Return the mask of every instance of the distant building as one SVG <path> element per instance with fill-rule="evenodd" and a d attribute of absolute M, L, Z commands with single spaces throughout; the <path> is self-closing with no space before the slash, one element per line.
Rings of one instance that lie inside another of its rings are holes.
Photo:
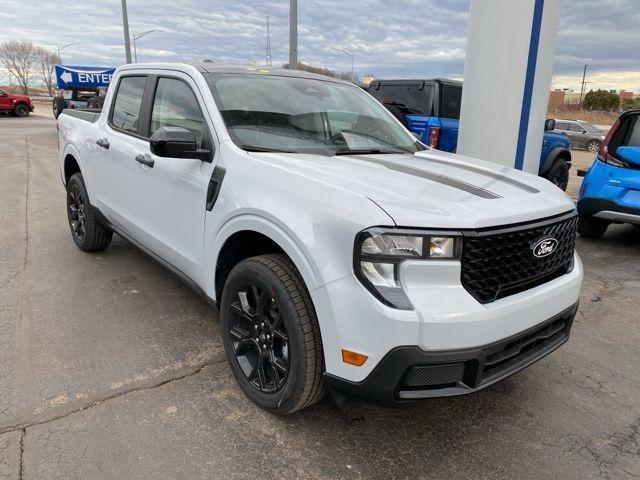
<path fill-rule="evenodd" d="M 363 78 L 362 76 L 361 82 L 363 85 L 368 86 L 374 79 L 374 77 L 372 76 L 364 76 Z"/>
<path fill-rule="evenodd" d="M 621 102 L 628 99 L 632 99 L 634 98 L 634 94 L 635 93 L 623 90 L 622 90 L 621 89 L 619 94 Z"/>
<path fill-rule="evenodd" d="M 555 90 L 550 92 L 548 105 L 548 109 L 554 110 L 562 108 L 565 104 L 565 100 L 566 92 L 560 89 Z"/>

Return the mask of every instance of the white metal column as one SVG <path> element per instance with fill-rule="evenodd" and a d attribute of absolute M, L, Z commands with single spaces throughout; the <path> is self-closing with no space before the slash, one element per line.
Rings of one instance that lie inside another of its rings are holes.
<path fill-rule="evenodd" d="M 538 174 L 548 97 L 550 88 L 558 20 L 562 0 L 471 0 L 469 19 L 460 124 L 457 153 L 524 170 Z"/>

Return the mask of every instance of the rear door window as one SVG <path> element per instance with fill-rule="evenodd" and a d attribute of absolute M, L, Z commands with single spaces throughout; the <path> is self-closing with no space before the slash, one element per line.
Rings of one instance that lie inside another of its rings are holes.
<path fill-rule="evenodd" d="M 460 118 L 462 88 L 461 86 L 442 84 L 441 93 L 442 91 L 441 99 L 440 112 L 439 116 L 447 118 L 458 119 Z"/>
<path fill-rule="evenodd" d="M 434 90 L 433 85 L 427 85 L 423 86 L 417 83 L 411 84 L 386 84 L 382 83 L 379 87 L 369 90 L 369 93 L 380 102 L 386 105 L 396 105 L 400 106 L 405 114 L 432 115 L 432 109 Z"/>
<path fill-rule="evenodd" d="M 117 90 L 110 120 L 111 125 L 121 130 L 132 133 L 138 134 L 140 111 L 143 95 L 147 80 L 147 76 L 129 76 L 121 78 Z"/>

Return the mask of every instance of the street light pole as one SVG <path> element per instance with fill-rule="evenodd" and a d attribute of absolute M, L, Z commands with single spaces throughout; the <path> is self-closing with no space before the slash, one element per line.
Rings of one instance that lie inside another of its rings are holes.
<path fill-rule="evenodd" d="M 58 60 L 60 63 L 61 64 L 62 64 L 61 51 L 68 47 L 75 45 L 79 45 L 79 43 L 70 43 L 62 46 L 57 46 Z"/>
<path fill-rule="evenodd" d="M 164 30 L 155 29 L 153 30 L 149 30 L 139 34 L 135 34 L 135 31 L 133 36 L 134 56 L 134 62 L 137 63 L 137 52 L 136 41 L 146 35 L 155 32 L 161 32 Z"/>
<path fill-rule="evenodd" d="M 343 49 L 339 50 L 343 53 L 350 59 L 351 63 L 351 82 L 354 83 L 355 83 L 354 74 L 354 58 L 352 54 Z"/>
<path fill-rule="evenodd" d="M 290 36 L 289 59 L 289 69 L 297 69 L 298 62 L 297 35 L 297 0 L 290 0 Z"/>
<path fill-rule="evenodd" d="M 583 94 L 584 96 L 586 81 L 585 83 L 586 77 L 586 73 L 589 66 L 590 65 L 585 64 L 584 67 L 582 82 L 581 87 L 580 99 L 579 104 L 579 108 L 582 108 Z"/>
<path fill-rule="evenodd" d="M 132 63 L 131 54 L 130 39 L 128 19 L 126 0 L 121 0 L 122 11 L 123 25 L 126 63 Z"/>

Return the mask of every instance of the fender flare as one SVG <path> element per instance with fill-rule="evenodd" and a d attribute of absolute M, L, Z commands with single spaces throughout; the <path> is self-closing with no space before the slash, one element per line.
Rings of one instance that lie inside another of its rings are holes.
<path fill-rule="evenodd" d="M 225 221 L 217 230 L 213 239 L 209 242 L 211 255 L 206 260 L 211 270 L 207 277 L 206 288 L 208 296 L 217 301 L 215 289 L 215 272 L 220 253 L 227 240 L 236 233 L 243 231 L 251 231 L 262 234 L 275 242 L 291 259 L 300 273 L 307 288 L 310 292 L 323 284 L 320 273 L 315 264 L 301 242 L 297 240 L 293 232 L 285 226 L 254 212 L 248 213 L 244 212 L 237 215 Z"/>
<path fill-rule="evenodd" d="M 570 168 L 571 164 L 571 155 L 570 151 L 566 148 L 562 147 L 554 147 L 549 153 L 541 169 L 540 170 L 539 175 L 543 176 L 550 171 L 553 166 L 558 158 L 562 154 L 566 154 L 568 157 L 567 163 Z"/>
<path fill-rule="evenodd" d="M 76 147 L 72 144 L 68 143 L 64 148 L 60 157 L 60 169 L 62 182 L 64 186 L 66 186 L 65 175 L 65 170 L 66 160 L 67 156 L 71 155 L 76 161 L 83 177 L 86 182 L 86 178 L 84 174 L 84 167 L 82 163 L 81 157 Z"/>

